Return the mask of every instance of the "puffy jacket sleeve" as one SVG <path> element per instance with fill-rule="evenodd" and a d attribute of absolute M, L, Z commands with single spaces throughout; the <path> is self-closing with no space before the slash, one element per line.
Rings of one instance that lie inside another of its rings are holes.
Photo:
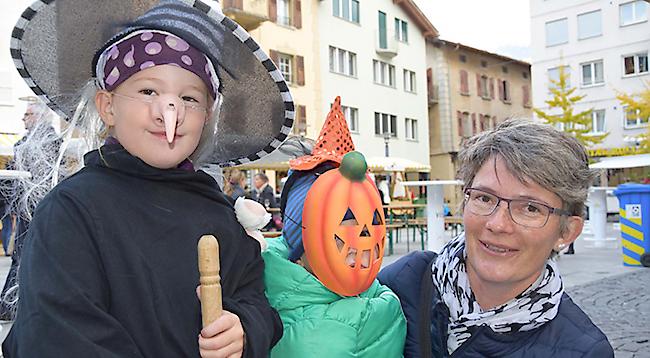
<path fill-rule="evenodd" d="M 260 253 L 259 246 L 250 251 L 254 257 L 247 262 L 246 272 L 242 275 L 243 279 L 232 297 L 223 298 L 223 308 L 235 314 L 240 318 L 246 337 L 244 352 L 244 357 L 267 357 L 270 350 L 282 336 L 282 323 L 278 314 L 270 305 L 264 293 L 264 283 L 263 279 L 264 263 Z"/>
<path fill-rule="evenodd" d="M 19 276 L 19 301 L 17 318 L 2 348 L 5 357 L 81 357 L 117 358 L 128 357 L 142 357 L 135 344 L 119 322 L 108 313 L 109 304 L 106 274 L 102 266 L 97 245 L 96 222 L 99 218 L 92 216 L 91 212 L 72 196 L 60 190 L 49 194 L 37 210 L 25 241 Z"/>
<path fill-rule="evenodd" d="M 425 324 L 429 326 L 428 322 L 421 322 L 429 317 L 421 316 L 420 311 L 427 302 L 421 302 L 422 294 L 421 285 L 424 272 L 435 256 L 435 253 L 424 251 L 415 251 L 401 258 L 397 261 L 386 267 L 381 270 L 378 276 L 378 280 L 383 284 L 389 287 L 398 296 L 407 321 L 407 332 L 404 350 L 404 357 L 418 357 L 429 356 L 429 352 L 423 352 L 423 347 L 426 351 L 430 349 L 430 345 L 425 345 L 421 335 L 421 326 Z"/>
<path fill-rule="evenodd" d="M 406 320 L 402 311 L 399 298 L 386 286 L 380 284 L 376 279 L 367 293 L 372 293 L 374 297 L 366 298 L 366 306 L 362 324 L 359 328 L 358 337 L 359 357 L 402 357 L 406 335 Z"/>

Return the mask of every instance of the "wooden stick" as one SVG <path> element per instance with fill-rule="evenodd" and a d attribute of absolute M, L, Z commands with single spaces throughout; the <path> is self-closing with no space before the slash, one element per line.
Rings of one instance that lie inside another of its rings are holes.
<path fill-rule="evenodd" d="M 220 280 L 220 276 L 219 245 L 217 239 L 211 235 L 205 235 L 199 240 L 198 247 L 198 262 L 201 288 L 200 293 L 202 316 L 203 328 L 215 321 L 222 313 L 222 300 Z"/>

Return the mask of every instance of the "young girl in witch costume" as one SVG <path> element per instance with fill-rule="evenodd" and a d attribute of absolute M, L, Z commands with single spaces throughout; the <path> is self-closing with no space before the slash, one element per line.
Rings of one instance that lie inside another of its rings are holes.
<path fill-rule="evenodd" d="M 53 109 L 70 121 L 69 131 L 80 130 L 93 142 L 101 132 L 107 134 L 104 145 L 84 155 L 84 168 L 55 187 L 38 205 L 26 241 L 19 276 L 19 301 L 16 321 L 2 348 L 6 357 L 264 357 L 282 334 L 281 321 L 264 296 L 263 265 L 258 242 L 247 236 L 237 221 L 233 208 L 211 176 L 194 168 L 205 164 L 232 165 L 271 151 L 280 144 L 290 129 L 294 108 L 281 76 L 269 59 L 237 24 L 199 1 L 53 0 L 37 2 L 24 12 L 12 36 L 12 56 L 28 84 Z M 214 234 L 219 240 L 224 315 L 202 330 L 200 304 L 198 297 L 197 240 L 204 234 Z M 65 96 L 90 82 L 80 103 Z M 117 22 L 122 29 L 110 28 Z"/>

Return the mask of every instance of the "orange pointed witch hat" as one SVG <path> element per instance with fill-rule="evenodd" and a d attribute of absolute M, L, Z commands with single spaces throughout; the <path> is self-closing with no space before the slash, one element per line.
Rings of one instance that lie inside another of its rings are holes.
<path fill-rule="evenodd" d="M 340 164 L 343 156 L 347 153 L 356 150 L 352 141 L 346 120 L 341 109 L 340 100 L 340 96 L 337 96 L 332 106 L 317 140 L 311 155 L 303 156 L 289 161 L 290 168 L 296 170 L 309 170 L 326 161 L 331 161 Z"/>

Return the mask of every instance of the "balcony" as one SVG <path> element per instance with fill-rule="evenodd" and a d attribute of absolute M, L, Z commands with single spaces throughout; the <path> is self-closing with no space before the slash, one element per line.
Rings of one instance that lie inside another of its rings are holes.
<path fill-rule="evenodd" d="M 391 58 L 397 55 L 398 51 L 398 42 L 396 39 L 394 34 L 386 33 L 385 36 L 381 36 L 378 30 L 375 34 L 375 45 L 377 54 L 386 57 Z"/>
<path fill-rule="evenodd" d="M 222 7 L 223 13 L 241 25 L 245 30 L 250 31 L 255 29 L 260 26 L 261 23 L 269 20 L 268 15 L 268 0 L 222 0 Z"/>
<path fill-rule="evenodd" d="M 428 103 L 430 105 L 434 105 L 438 103 L 439 101 L 439 87 L 436 85 L 429 84 L 427 87 L 427 91 Z"/>

